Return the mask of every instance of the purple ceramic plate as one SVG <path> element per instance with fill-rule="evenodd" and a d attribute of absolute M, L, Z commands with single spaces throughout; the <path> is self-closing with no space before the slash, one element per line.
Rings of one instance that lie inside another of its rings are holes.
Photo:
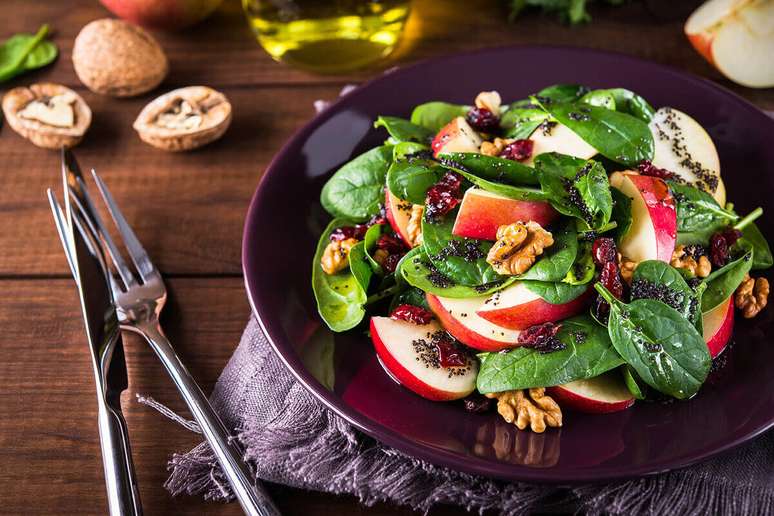
<path fill-rule="evenodd" d="M 388 73 L 345 96 L 299 131 L 274 159 L 258 187 L 247 215 L 243 245 L 243 267 L 252 308 L 277 353 L 300 382 L 326 405 L 367 434 L 407 454 L 457 470 L 511 480 L 569 482 L 616 479 L 666 471 L 701 461 L 748 440 L 774 426 L 774 377 L 769 371 L 774 359 L 774 311 L 768 309 L 752 322 L 738 319 L 729 365 L 691 401 L 667 404 L 637 403 L 632 409 L 604 416 L 566 412 L 563 428 L 540 434 L 518 431 L 494 414 L 476 415 L 466 413 L 459 403 L 437 403 L 424 400 L 394 383 L 380 368 L 365 328 L 335 335 L 319 325 L 310 282 L 310 265 L 318 237 L 329 218 L 319 206 L 319 191 L 327 177 L 341 164 L 385 139 L 385 133 L 371 128 L 377 114 L 408 117 L 414 105 L 431 100 L 469 103 L 480 90 L 497 89 L 506 100 L 521 98 L 551 83 L 581 83 L 594 88 L 622 86 L 637 91 L 657 107 L 669 105 L 691 114 L 709 131 L 718 149 L 730 199 L 742 214 L 759 205 L 774 210 L 774 122 L 748 102 L 709 82 L 666 67 L 620 55 L 574 48 L 518 47 L 479 52 L 428 61 Z M 765 235 L 774 236 L 774 217 L 765 217 L 758 222 Z"/>

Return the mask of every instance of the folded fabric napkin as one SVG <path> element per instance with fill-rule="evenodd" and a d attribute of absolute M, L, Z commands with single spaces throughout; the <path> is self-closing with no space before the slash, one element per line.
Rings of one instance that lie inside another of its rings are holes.
<path fill-rule="evenodd" d="M 498 481 L 457 472 L 406 456 L 363 434 L 325 407 L 298 383 L 272 350 L 255 319 L 251 318 L 236 351 L 221 375 L 212 394 L 213 405 L 243 443 L 247 459 L 254 465 L 258 478 L 299 488 L 357 496 L 365 504 L 386 501 L 426 511 L 436 504 L 456 504 L 475 511 L 493 510 L 504 513 L 561 510 L 578 510 L 592 514 L 774 514 L 774 432 L 770 432 L 732 452 L 690 468 L 641 479 L 605 484 L 564 487 Z M 232 494 L 206 442 L 186 453 L 175 454 L 168 465 L 172 472 L 165 486 L 174 495 L 183 493 L 203 495 L 205 499 L 230 500 Z M 196 424 L 166 413 L 196 432 Z M 140 400 L 167 412 L 153 401 L 144 398 Z"/>

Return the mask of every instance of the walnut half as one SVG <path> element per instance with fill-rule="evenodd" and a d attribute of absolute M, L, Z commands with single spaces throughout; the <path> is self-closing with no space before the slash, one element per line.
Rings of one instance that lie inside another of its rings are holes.
<path fill-rule="evenodd" d="M 748 319 L 754 317 L 766 307 L 770 288 L 768 280 L 762 277 L 754 278 L 747 274 L 740 285 L 737 289 L 735 295 L 735 304 L 738 309 L 742 310 L 743 317 Z"/>
<path fill-rule="evenodd" d="M 518 222 L 498 227 L 497 240 L 487 255 L 487 261 L 497 273 L 505 275 L 519 275 L 527 271 L 535 263 L 537 256 L 542 254 L 545 248 L 553 245 L 554 241 L 551 233 L 542 228 L 539 223 L 532 221 L 526 223 Z"/>
<path fill-rule="evenodd" d="M 329 275 L 335 274 L 344 269 L 349 265 L 349 254 L 353 246 L 359 242 L 354 238 L 349 238 L 338 241 L 331 241 L 325 249 L 321 258 L 321 266 L 324 272 Z"/>
<path fill-rule="evenodd" d="M 200 147 L 221 137 L 230 124 L 232 116 L 231 104 L 223 94 L 211 88 L 202 86 L 192 86 L 174 90 L 155 99 L 142 110 L 134 123 L 134 127 L 143 141 L 163 150 L 174 151 L 185 151 Z"/>
<path fill-rule="evenodd" d="M 547 427 L 562 427 L 562 413 L 558 404 L 549 396 L 545 395 L 545 388 L 533 388 L 526 390 L 516 390 L 485 394 L 490 398 L 498 398 L 497 409 L 506 422 L 515 424 L 519 429 L 523 430 L 529 425 L 532 431 L 538 433 L 544 432 Z"/>
<path fill-rule="evenodd" d="M 25 87 L 17 87 L 6 93 L 2 101 L 3 112 L 13 130 L 39 147 L 53 149 L 64 147 L 72 147 L 78 144 L 91 124 L 92 114 L 88 104 L 76 93 L 67 87 L 51 83 L 41 83 Z"/>

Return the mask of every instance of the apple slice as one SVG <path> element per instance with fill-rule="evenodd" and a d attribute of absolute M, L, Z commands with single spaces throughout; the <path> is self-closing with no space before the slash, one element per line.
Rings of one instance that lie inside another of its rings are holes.
<path fill-rule="evenodd" d="M 619 249 L 622 255 L 637 263 L 646 260 L 659 260 L 670 263 L 675 246 L 677 230 L 676 210 L 674 200 L 668 187 L 664 181 L 656 177 L 640 175 L 635 172 L 614 172 L 610 177 L 610 184 L 632 199 L 631 209 L 632 225 L 619 243 Z"/>
<path fill-rule="evenodd" d="M 458 116 L 440 130 L 433 139 L 431 146 L 435 157 L 442 153 L 465 152 L 472 152 L 477 153 L 483 141 L 476 131 L 468 124 L 464 117 Z"/>
<path fill-rule="evenodd" d="M 487 240 L 496 240 L 497 229 L 502 225 L 506 225 L 519 221 L 534 221 L 545 227 L 559 215 L 549 203 L 541 201 L 526 201 L 513 199 L 491 192 L 476 188 L 471 188 L 466 191 L 459 209 L 452 232 L 456 236 Z"/>
<path fill-rule="evenodd" d="M 632 406 L 635 402 L 634 396 L 630 393 L 621 377 L 620 372 L 616 370 L 612 370 L 591 379 L 579 380 L 557 386 L 547 387 L 547 393 L 554 398 L 561 407 L 588 413 L 609 413 L 624 410 Z"/>
<path fill-rule="evenodd" d="M 462 343 L 472 348 L 484 351 L 496 351 L 517 346 L 519 332 L 498 326 L 480 317 L 477 313 L 487 296 L 471 298 L 448 298 L 426 293 L 426 298 L 429 306 L 446 330 Z"/>
<path fill-rule="evenodd" d="M 466 367 L 444 367 L 433 361 L 428 361 L 426 346 L 420 347 L 417 343 L 427 344 L 432 333 L 444 330 L 434 321 L 425 325 L 419 325 L 386 317 L 372 317 L 370 323 L 371 337 L 381 364 L 392 378 L 405 387 L 425 398 L 436 401 L 454 400 L 465 397 L 475 389 L 478 363 L 475 359 L 469 357 Z"/>
<path fill-rule="evenodd" d="M 720 354 L 725 348 L 731 337 L 733 331 L 734 321 L 734 307 L 733 296 L 730 296 L 727 300 L 721 303 L 716 307 L 702 315 L 703 319 L 703 335 L 708 347 L 710 353 L 713 358 Z"/>
<path fill-rule="evenodd" d="M 412 207 L 412 203 L 403 200 L 392 194 L 388 188 L 385 188 L 385 211 L 387 219 L 393 229 L 410 248 L 412 246 L 409 238 L 407 229 L 411 214 Z"/>
<path fill-rule="evenodd" d="M 694 11 L 685 22 L 684 31 L 689 40 L 696 50 L 708 61 L 712 64 L 712 54 L 711 49 L 716 30 L 726 17 L 732 14 L 740 7 L 751 2 L 753 0 L 710 0 L 705 2 Z"/>
<path fill-rule="evenodd" d="M 654 156 L 652 162 L 655 166 L 675 173 L 686 182 L 710 193 L 721 206 L 725 206 L 726 194 L 725 187 L 720 176 L 720 163 L 717 151 L 711 138 L 701 125 L 690 116 L 673 108 L 663 107 L 655 113 L 649 125 L 654 141 Z"/>
<path fill-rule="evenodd" d="M 544 130 L 542 127 L 538 127 L 529 138 L 533 143 L 533 149 L 531 157 L 523 163 L 532 166 L 535 157 L 541 154 L 551 152 L 555 152 L 583 159 L 589 159 L 597 154 L 597 150 L 575 133 L 564 125 L 557 123 L 558 124 Z"/>
<path fill-rule="evenodd" d="M 517 282 L 501 291 L 494 293 L 481 304 L 476 314 L 482 319 L 500 327 L 515 330 L 523 330 L 535 325 L 564 319 L 582 312 L 586 308 L 588 299 L 593 288 L 568 303 L 556 305 L 549 303 L 528 289 L 524 283 Z"/>

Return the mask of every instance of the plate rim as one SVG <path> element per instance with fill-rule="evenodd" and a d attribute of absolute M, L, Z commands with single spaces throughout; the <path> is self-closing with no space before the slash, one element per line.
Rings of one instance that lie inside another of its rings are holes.
<path fill-rule="evenodd" d="M 563 473 L 557 469 L 530 468 L 526 466 L 493 462 L 472 456 L 464 456 L 427 445 L 419 444 L 349 408 L 335 395 L 319 383 L 303 366 L 297 356 L 284 353 L 274 338 L 271 329 L 272 322 L 264 317 L 253 296 L 253 289 L 259 289 L 250 282 L 256 259 L 250 251 L 249 241 L 257 223 L 256 210 L 267 184 L 267 179 L 284 155 L 306 139 L 311 133 L 345 106 L 352 103 L 372 85 L 408 73 L 429 63 L 437 64 L 461 58 L 471 58 L 481 54 L 506 53 L 517 51 L 550 50 L 583 54 L 593 54 L 625 60 L 640 66 L 650 67 L 694 83 L 701 87 L 718 90 L 745 109 L 761 117 L 774 128 L 774 119 L 757 106 L 726 87 L 708 79 L 674 67 L 616 51 L 561 45 L 506 45 L 472 50 L 422 59 L 409 64 L 392 66 L 375 77 L 357 85 L 354 89 L 339 97 L 295 132 L 276 153 L 267 166 L 258 183 L 250 201 L 243 228 L 241 258 L 245 288 L 252 313 L 273 351 L 300 384 L 319 401 L 336 414 L 370 437 L 403 453 L 441 467 L 502 480 L 534 482 L 549 484 L 575 484 L 621 480 L 651 476 L 688 467 L 725 453 L 761 435 L 774 427 L 774 416 L 767 422 L 719 446 L 708 447 L 700 451 L 628 468 L 622 475 L 619 466 L 603 466 Z"/>

